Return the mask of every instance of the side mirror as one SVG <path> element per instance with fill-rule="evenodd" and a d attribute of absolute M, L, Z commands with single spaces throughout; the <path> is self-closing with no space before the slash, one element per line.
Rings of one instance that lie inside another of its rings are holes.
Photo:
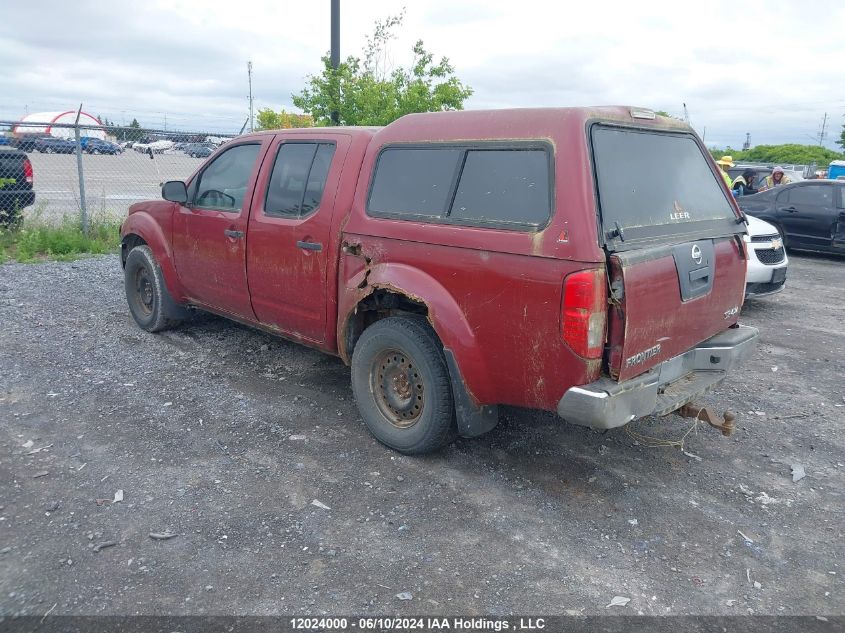
<path fill-rule="evenodd" d="M 186 204 L 188 200 L 187 188 L 183 181 L 167 181 L 162 187 L 162 198 L 165 200 L 182 204 Z"/>

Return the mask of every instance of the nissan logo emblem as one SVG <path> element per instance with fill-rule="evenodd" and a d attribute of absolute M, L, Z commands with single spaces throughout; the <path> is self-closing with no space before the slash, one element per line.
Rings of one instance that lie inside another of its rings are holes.
<path fill-rule="evenodd" d="M 691 251 L 691 256 L 693 260 L 696 264 L 701 264 L 703 258 L 701 248 L 697 245 L 693 245 Z"/>

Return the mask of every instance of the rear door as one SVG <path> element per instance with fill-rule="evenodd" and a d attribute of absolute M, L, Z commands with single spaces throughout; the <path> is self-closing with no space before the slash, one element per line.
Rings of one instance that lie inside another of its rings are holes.
<path fill-rule="evenodd" d="M 10 192 L 30 188 L 26 180 L 23 164 L 26 158 L 25 154 L 16 150 L 0 149 L 0 191 Z"/>
<path fill-rule="evenodd" d="M 272 138 L 268 136 L 261 141 L 256 139 L 232 145 L 205 165 L 189 186 L 189 205 L 179 205 L 173 216 L 173 244 L 176 270 L 187 295 L 191 301 L 237 317 L 255 319 L 250 303 L 246 276 L 245 247 L 247 223 L 255 181 L 263 155 Z"/>
<path fill-rule="evenodd" d="M 746 262 L 740 236 L 746 231 L 699 140 L 692 133 L 664 132 L 601 124 L 590 128 L 601 224 L 607 256 L 611 290 L 606 361 L 612 378 L 626 380 L 682 353 L 736 323 L 744 295 Z"/>
<path fill-rule="evenodd" d="M 812 248 L 825 248 L 830 246 L 831 240 L 838 218 L 838 214 L 834 200 L 835 189 L 832 182 L 820 182 L 814 183 L 810 182 L 793 185 L 777 196 L 778 213 L 791 245 Z"/>
<path fill-rule="evenodd" d="M 327 299 L 326 291 L 331 239 L 330 231 L 341 170 L 350 142 L 348 136 L 315 132 L 313 136 L 279 136 L 268 154 L 268 164 L 258 185 L 248 229 L 247 275 L 253 308 L 258 321 L 297 337 L 318 343 L 326 341 Z"/>

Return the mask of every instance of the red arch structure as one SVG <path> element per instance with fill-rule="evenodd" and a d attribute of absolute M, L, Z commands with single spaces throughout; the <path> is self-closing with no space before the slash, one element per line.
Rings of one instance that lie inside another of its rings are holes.
<path fill-rule="evenodd" d="M 69 137 L 74 136 L 72 128 L 54 127 L 55 123 L 74 123 L 76 116 L 76 110 L 69 111 L 34 113 L 24 116 L 13 128 L 12 132 L 14 136 L 33 135 Z M 83 125 L 102 126 L 101 122 L 95 117 L 83 111 L 80 114 L 80 121 Z M 105 131 L 97 129 L 90 129 L 83 132 L 83 136 L 105 138 Z M 64 121 L 60 120 L 64 117 L 69 117 Z"/>

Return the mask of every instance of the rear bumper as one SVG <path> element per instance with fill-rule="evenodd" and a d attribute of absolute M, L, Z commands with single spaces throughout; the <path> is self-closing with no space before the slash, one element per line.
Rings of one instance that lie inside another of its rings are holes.
<path fill-rule="evenodd" d="M 702 395 L 725 378 L 727 374 L 752 353 L 756 346 L 758 335 L 756 327 L 740 326 L 724 331 L 683 354 L 664 362 L 648 372 L 622 383 L 604 377 L 591 384 L 570 388 L 557 404 L 557 413 L 568 422 L 600 429 L 618 428 L 634 419 L 654 414 L 665 415 Z"/>
<path fill-rule="evenodd" d="M 33 205 L 35 200 L 35 195 L 34 191 L 28 190 L 14 190 L 10 191 L 0 191 L 0 210 L 9 210 L 20 209 Z"/>

